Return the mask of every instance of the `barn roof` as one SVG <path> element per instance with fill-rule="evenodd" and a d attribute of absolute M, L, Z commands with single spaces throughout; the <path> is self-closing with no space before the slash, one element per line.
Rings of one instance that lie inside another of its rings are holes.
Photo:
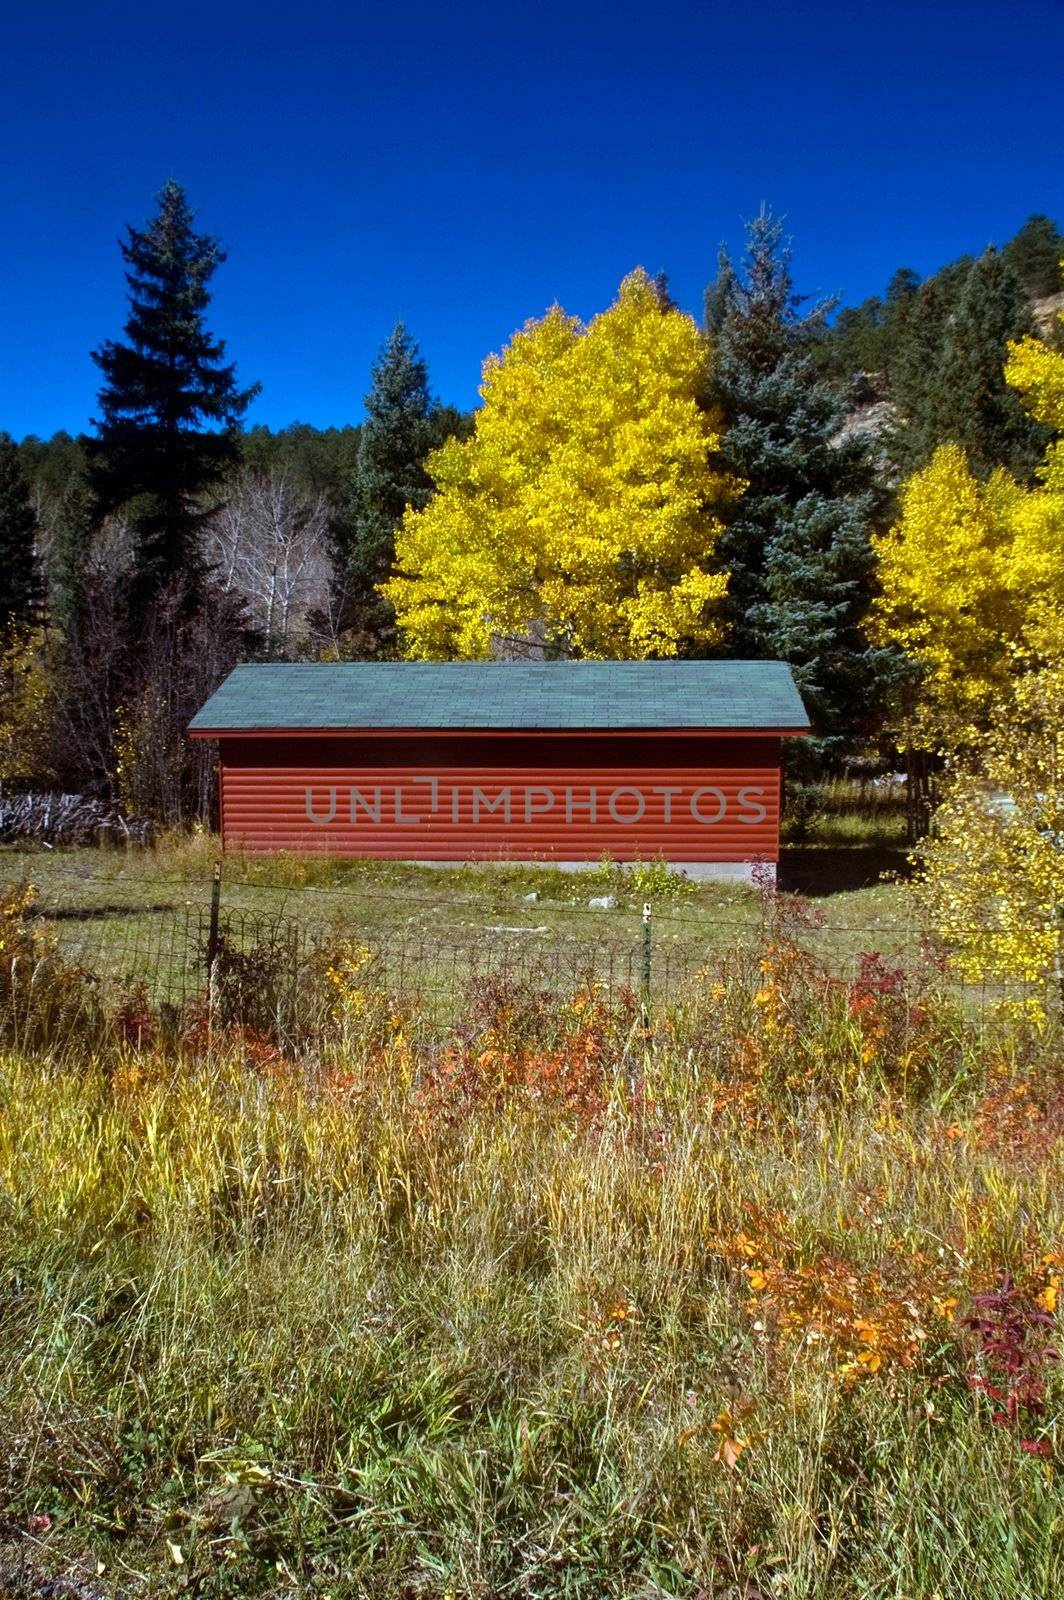
<path fill-rule="evenodd" d="M 570 661 L 518 663 L 394 663 L 257 664 L 237 666 L 191 722 L 189 732 L 202 737 L 228 733 L 381 730 L 637 730 L 670 729 L 807 731 L 808 720 L 787 664 L 770 661 Z"/>

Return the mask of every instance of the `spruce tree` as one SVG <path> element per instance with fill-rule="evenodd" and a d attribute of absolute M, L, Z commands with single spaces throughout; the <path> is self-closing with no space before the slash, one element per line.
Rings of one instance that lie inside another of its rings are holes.
<path fill-rule="evenodd" d="M 922 283 L 908 305 L 890 370 L 890 391 L 896 414 L 886 446 L 896 474 L 908 474 L 926 464 L 940 441 L 933 389 L 943 350 L 945 331 L 957 294 L 957 284 L 949 273 L 940 273 Z"/>
<path fill-rule="evenodd" d="M 1061 264 L 1064 257 L 1064 237 L 1054 221 L 1044 214 L 1032 214 L 1011 241 L 1004 248 L 1002 255 L 1016 273 L 1027 295 L 1033 299 L 1039 299 L 1057 294 L 1064 286 L 1064 275 Z"/>
<path fill-rule="evenodd" d="M 43 597 L 35 551 L 36 520 L 18 446 L 6 432 L 0 432 L 0 632 L 15 624 L 39 620 Z"/>
<path fill-rule="evenodd" d="M 811 710 L 821 754 L 839 751 L 874 715 L 878 680 L 887 658 L 866 646 L 860 630 L 870 593 L 873 562 L 869 539 L 875 496 L 867 443 L 860 435 L 840 438 L 845 402 L 815 368 L 815 354 L 827 306 L 800 313 L 780 224 L 764 211 L 749 227 L 744 275 L 725 257 L 707 300 L 718 318 L 711 400 L 723 413 L 722 464 L 747 482 L 718 549 L 730 580 L 725 610 L 730 627 L 729 655 L 787 660 Z"/>
<path fill-rule="evenodd" d="M 929 394 L 928 421 L 935 444 L 953 440 L 965 449 L 973 472 L 982 477 L 1003 465 L 1021 480 L 1028 480 L 1043 455 L 1049 433 L 1028 416 L 1017 393 L 1004 382 L 1004 367 L 1010 342 L 1035 332 L 1029 301 L 1017 275 L 1000 253 L 990 248 L 972 264 L 945 328 L 942 349 Z"/>
<path fill-rule="evenodd" d="M 104 376 L 96 438 L 90 442 L 92 483 L 98 516 L 122 510 L 139 538 L 135 605 L 144 610 L 171 579 L 183 578 L 194 602 L 201 576 L 197 535 L 208 497 L 237 460 L 242 419 L 259 386 L 239 389 L 233 364 L 224 362 L 225 344 L 210 334 L 204 321 L 210 301 L 209 282 L 225 256 L 215 238 L 194 232 L 194 218 L 182 186 L 170 180 L 158 196 L 158 211 L 145 229 L 129 228 L 121 247 L 129 288 L 130 314 L 125 326 L 125 342 L 106 341 L 92 356 Z"/>
<path fill-rule="evenodd" d="M 364 397 L 365 418 L 361 426 L 354 468 L 351 475 L 347 513 L 340 537 L 346 620 L 359 633 L 361 647 L 376 651 L 386 642 L 391 610 L 377 592 L 377 586 L 390 576 L 394 559 L 396 533 L 407 505 L 420 509 L 427 503 L 432 486 L 423 464 L 430 450 L 443 441 L 435 424 L 437 408 L 430 393 L 427 365 L 402 322 L 398 322 L 372 368 L 370 391 Z"/>

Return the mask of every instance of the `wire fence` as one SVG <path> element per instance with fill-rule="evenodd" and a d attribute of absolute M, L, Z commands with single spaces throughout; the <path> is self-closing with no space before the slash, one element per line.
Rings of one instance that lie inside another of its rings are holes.
<path fill-rule="evenodd" d="M 591 930 L 582 908 L 567 928 L 564 913 L 518 902 L 524 922 L 488 923 L 484 898 L 458 894 L 392 893 L 364 887 L 363 909 L 372 899 L 373 920 L 360 913 L 360 900 L 314 885 L 285 889 L 251 881 L 222 882 L 161 877 L 132 883 L 120 874 L 70 873 L 68 893 L 58 872 L 37 913 L 52 928 L 60 953 L 87 973 L 103 998 L 113 1005 L 138 989 L 155 1007 L 184 1010 L 205 994 L 212 979 L 226 987 L 240 1015 L 287 1036 L 306 1031 L 316 1003 L 320 1012 L 330 996 L 328 973 L 348 973 L 364 991 L 434 1027 L 452 1027 L 488 984 L 532 985 L 561 999 L 591 985 L 614 995 L 625 991 L 658 1010 L 681 1007 L 718 974 L 746 964 L 753 972 L 769 932 L 763 905 L 754 897 L 740 897 L 718 908 L 665 901 L 644 917 L 640 905 L 618 904 L 602 914 L 603 931 Z M 824 971 L 852 982 L 869 956 L 911 965 L 922 958 L 920 929 L 903 921 L 861 924 L 816 920 L 814 915 L 797 934 Z M 1035 986 L 1004 984 L 990 977 L 963 981 L 943 969 L 937 980 L 976 1007 L 1004 997 L 1024 999 Z M 263 910 L 225 903 L 233 891 L 277 901 Z"/>
<path fill-rule="evenodd" d="M 329 962 L 354 961 L 366 986 L 394 1001 L 419 1004 L 440 1016 L 450 1012 L 480 984 L 500 977 L 531 982 L 561 994 L 591 983 L 615 992 L 623 987 L 640 992 L 648 987 L 659 1000 L 674 999 L 707 955 L 689 948 L 649 947 L 643 933 L 597 940 L 534 929 L 488 933 L 402 929 L 365 935 L 361 929 L 267 913 L 221 910 L 215 918 L 209 906 L 188 905 L 163 911 L 148 909 L 110 920 L 111 913 L 51 919 L 62 955 L 89 971 L 102 987 L 118 995 L 141 983 L 156 1004 L 183 1005 L 205 990 L 215 961 L 225 970 L 257 970 L 274 991 L 288 983 L 294 999 L 311 971 L 322 972 Z"/>

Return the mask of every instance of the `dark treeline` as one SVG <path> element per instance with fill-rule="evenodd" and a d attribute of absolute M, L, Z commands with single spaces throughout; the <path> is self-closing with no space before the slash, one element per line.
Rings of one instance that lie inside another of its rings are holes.
<path fill-rule="evenodd" d="M 881 446 L 884 474 L 909 472 L 927 463 L 936 446 L 950 439 L 965 446 L 974 469 L 985 474 L 1001 464 L 1026 479 L 1041 457 L 1045 440 L 1001 377 L 1007 341 L 1035 333 L 1055 341 L 1061 326 L 1053 314 L 1063 289 L 1064 236 L 1052 219 L 1037 213 L 1000 249 L 990 245 L 977 256 L 963 256 L 924 280 L 909 267 L 898 267 L 881 295 L 842 310 L 823 331 L 814 357 L 819 369 L 857 408 L 881 404 Z"/>
<path fill-rule="evenodd" d="M 297 422 L 278 430 L 244 424 L 258 385 L 245 381 L 209 325 L 211 280 L 226 258 L 216 238 L 200 233 L 182 188 L 167 184 L 146 227 L 129 227 L 121 247 L 130 301 L 124 332 L 92 352 L 102 383 L 89 431 L 18 442 L 0 433 L 0 691 L 9 710 L 0 720 L 0 782 L 72 788 L 174 824 L 210 815 L 211 758 L 183 736 L 189 717 L 237 660 L 392 657 L 398 648 L 394 618 L 378 587 L 394 570 L 396 531 L 407 507 L 423 507 L 433 490 L 425 458 L 451 435 L 468 436 L 474 419 L 438 401 L 415 340 L 400 322 L 386 337 L 364 388 L 364 421 L 321 429 Z M 1036 215 L 1006 245 L 949 264 L 927 279 L 900 267 L 882 294 L 855 307 L 805 306 L 792 281 L 790 252 L 778 223 L 764 213 L 751 224 L 743 262 L 722 257 L 706 295 L 705 324 L 713 346 L 709 404 L 722 418 L 721 465 L 747 483 L 730 514 L 719 557 L 729 576 L 729 654 L 780 657 L 791 663 L 821 732 L 815 756 L 834 761 L 875 740 L 900 663 L 866 645 L 860 627 L 875 583 L 869 535 L 891 519 L 898 484 L 948 438 L 963 443 L 977 472 L 1001 466 L 1028 480 L 1046 442 L 1000 377 L 1008 340 L 1050 329 L 1064 240 L 1053 221 Z"/>
<path fill-rule="evenodd" d="M 102 380 L 91 431 L 76 438 L 61 432 L 49 440 L 0 438 L 0 684 L 12 713 L 0 725 L 0 781 L 74 788 L 174 824 L 209 815 L 213 783 L 211 757 L 184 737 L 189 717 L 237 660 L 360 657 L 395 653 L 394 625 L 376 590 L 394 560 L 394 535 L 406 504 L 421 504 L 429 491 L 424 458 L 451 434 L 465 432 L 469 421 L 431 395 L 425 362 L 401 323 L 393 329 L 370 376 L 363 423 L 319 429 L 298 423 L 278 431 L 243 424 L 258 385 L 244 384 L 208 322 L 211 280 L 226 258 L 215 238 L 197 232 L 184 190 L 170 182 L 146 228 L 129 227 L 121 246 L 130 303 L 123 335 L 92 352 Z"/>

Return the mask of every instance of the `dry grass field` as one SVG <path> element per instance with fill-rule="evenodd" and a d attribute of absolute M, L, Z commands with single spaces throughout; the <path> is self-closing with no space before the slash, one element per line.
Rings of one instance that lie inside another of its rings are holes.
<path fill-rule="evenodd" d="M 415 995 L 400 1003 L 373 979 L 374 935 L 413 925 L 420 936 L 530 924 L 588 939 L 640 918 L 632 896 L 607 913 L 586 907 L 594 886 L 533 869 L 431 870 L 226 861 L 225 903 L 325 906 L 336 935 L 303 979 L 325 1021 L 301 1050 L 250 1022 L 227 988 L 194 996 L 166 1028 L 144 987 L 102 989 L 71 959 L 70 930 L 152 915 L 192 883 L 209 896 L 209 839 L 146 854 L 4 855 L 0 879 L 37 884 L 40 909 L 90 912 L 88 920 L 41 917 L 22 891 L 7 891 L 0 935 L 0 1592 L 31 1596 L 295 1595 L 345 1597 L 658 1597 L 760 1600 L 1041 1600 L 1064 1576 L 1057 1298 L 1064 1262 L 1064 1080 L 1057 1028 L 1009 999 L 965 998 L 914 945 L 904 889 L 822 841 L 791 859 L 803 871 L 817 848 L 840 887 L 807 903 L 718 886 L 655 901 L 655 940 L 677 933 L 704 951 L 680 1004 L 578 979 L 564 996 L 526 967 L 471 984 L 443 1028 L 420 1025 Z"/>

